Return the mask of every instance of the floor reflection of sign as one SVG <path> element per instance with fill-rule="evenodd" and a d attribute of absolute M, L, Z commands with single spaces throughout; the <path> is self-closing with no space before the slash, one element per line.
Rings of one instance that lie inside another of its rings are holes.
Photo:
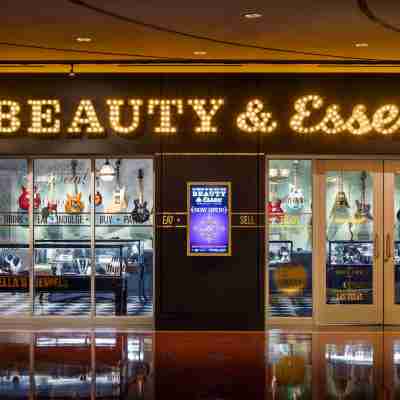
<path fill-rule="evenodd" d="M 188 228 L 188 255 L 230 255 L 230 182 L 224 182 L 222 183 L 188 183 L 188 213 L 189 217 Z"/>

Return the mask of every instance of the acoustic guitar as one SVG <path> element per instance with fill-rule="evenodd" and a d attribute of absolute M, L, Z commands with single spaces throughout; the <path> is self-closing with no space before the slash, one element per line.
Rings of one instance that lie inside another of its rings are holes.
<path fill-rule="evenodd" d="M 65 205 L 65 212 L 68 213 L 80 213 L 84 211 L 85 206 L 82 200 L 82 193 L 78 191 L 77 176 L 76 172 L 77 166 L 77 161 L 72 159 L 71 164 L 72 174 L 72 178 L 74 182 L 74 194 L 68 193 L 67 194 L 67 199 Z"/>
<path fill-rule="evenodd" d="M 333 223 L 339 224 L 348 223 L 350 219 L 350 207 L 345 191 L 344 193 L 343 176 L 343 172 L 340 172 L 337 177 L 338 187 L 334 203 L 331 210 L 330 216 Z"/>
<path fill-rule="evenodd" d="M 112 195 L 112 199 L 110 204 L 105 211 L 108 213 L 117 213 L 124 212 L 127 208 L 128 205 L 126 195 L 126 188 L 121 186 L 120 179 L 120 172 L 121 160 L 117 160 L 116 165 L 116 187 Z"/>
<path fill-rule="evenodd" d="M 150 212 L 147 207 L 148 207 L 147 201 L 144 201 L 144 177 L 143 170 L 139 168 L 137 178 L 138 180 L 139 198 L 134 200 L 134 208 L 131 214 L 132 218 L 135 223 L 144 223 L 149 220 L 150 216 Z"/>
<path fill-rule="evenodd" d="M 97 207 L 101 206 L 103 202 L 103 198 L 102 195 L 99 190 L 96 189 L 96 192 L 94 198 L 95 199 L 94 204 L 95 202 L 95 207 Z M 99 178 L 100 177 L 96 176 L 96 187 L 99 187 Z M 89 195 L 89 203 L 91 203 L 91 195 Z"/>

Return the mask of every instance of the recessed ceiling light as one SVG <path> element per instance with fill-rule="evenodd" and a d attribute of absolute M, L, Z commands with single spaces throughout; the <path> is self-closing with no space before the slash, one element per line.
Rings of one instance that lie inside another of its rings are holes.
<path fill-rule="evenodd" d="M 370 44 L 363 42 L 359 42 L 361 43 L 355 43 L 355 47 L 368 47 L 369 45 Z"/>
<path fill-rule="evenodd" d="M 264 15 L 261 13 L 256 11 L 252 11 L 250 12 L 246 12 L 242 14 L 243 17 L 249 19 L 255 19 L 260 18 Z"/>
<path fill-rule="evenodd" d="M 207 52 L 205 51 L 194 51 L 193 54 L 199 56 L 203 56 L 207 54 Z"/>
<path fill-rule="evenodd" d="M 77 37 L 76 40 L 78 42 L 91 42 L 92 40 L 92 38 L 88 37 Z"/>

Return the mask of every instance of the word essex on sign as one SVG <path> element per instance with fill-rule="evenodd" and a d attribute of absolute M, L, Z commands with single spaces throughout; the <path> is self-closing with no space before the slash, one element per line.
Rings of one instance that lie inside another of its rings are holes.
<path fill-rule="evenodd" d="M 72 116 L 68 119 L 63 115 L 61 99 L 28 99 L 24 102 L 8 99 L 0 99 L 0 137 L 12 137 L 28 135 L 46 137 L 56 137 L 62 134 L 70 138 L 86 136 L 90 138 L 106 137 L 106 129 L 121 137 L 134 138 L 140 136 L 140 127 L 146 117 L 153 120 L 152 133 L 163 135 L 176 135 L 179 131 L 179 117 L 185 113 L 193 113 L 193 133 L 200 135 L 218 135 L 223 129 L 217 125 L 216 115 L 223 112 L 227 101 L 223 98 L 151 99 L 134 98 L 130 99 L 113 98 L 104 100 L 102 107 L 107 107 L 105 115 L 97 109 L 93 100 L 80 98 L 72 109 Z M 400 131 L 400 108 L 394 104 L 385 104 L 379 107 L 373 112 L 369 112 L 365 104 L 356 104 L 345 118 L 338 104 L 332 104 L 325 107 L 323 98 L 315 93 L 298 98 L 293 105 L 293 115 L 289 117 L 289 121 L 278 121 L 271 111 L 267 111 L 264 102 L 260 99 L 253 99 L 242 105 L 244 110 L 233 117 L 238 130 L 250 134 L 268 135 L 279 130 L 279 127 L 287 125 L 294 132 L 301 134 L 326 134 L 331 135 L 345 132 L 354 135 L 364 135 L 370 133 L 390 135 Z M 22 110 L 27 113 L 22 119 Z M 322 115 L 316 123 L 317 115 Z M 22 126 L 27 121 L 28 126 Z"/>

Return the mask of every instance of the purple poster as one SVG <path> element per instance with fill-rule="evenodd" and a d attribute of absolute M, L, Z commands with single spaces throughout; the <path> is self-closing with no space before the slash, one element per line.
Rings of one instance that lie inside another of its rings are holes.
<path fill-rule="evenodd" d="M 230 255 L 230 182 L 224 183 L 188 183 L 188 224 L 189 228 L 188 235 L 188 255 Z"/>

